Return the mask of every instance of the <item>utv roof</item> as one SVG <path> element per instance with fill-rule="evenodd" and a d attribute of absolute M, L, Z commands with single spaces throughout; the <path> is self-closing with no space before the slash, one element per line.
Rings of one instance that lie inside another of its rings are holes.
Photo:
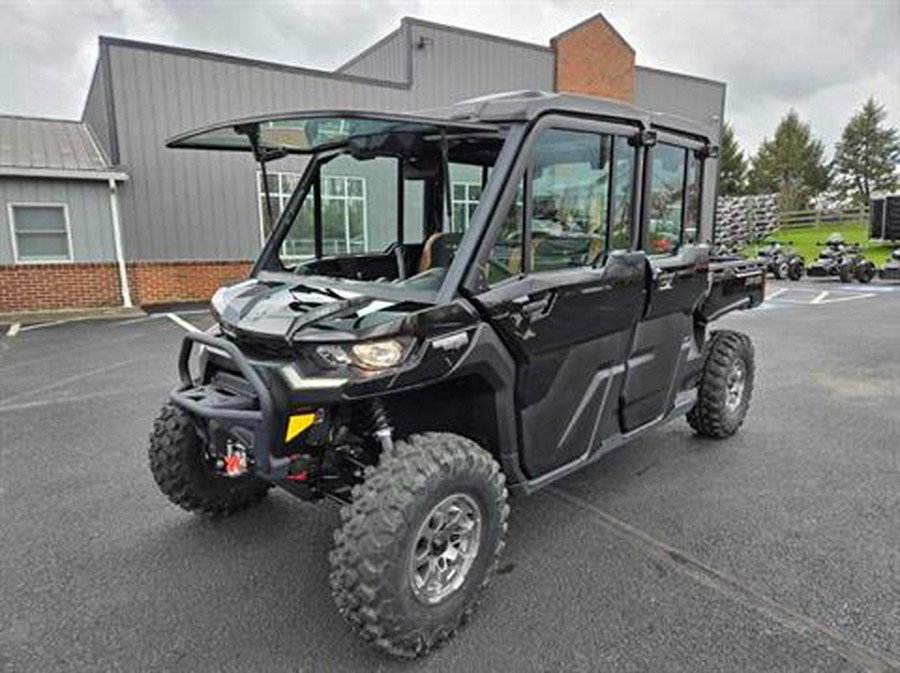
<path fill-rule="evenodd" d="M 708 142 L 712 134 L 712 129 L 687 119 L 672 115 L 648 111 L 620 101 L 571 93 L 555 93 L 531 90 L 490 95 L 466 100 L 447 107 L 425 110 L 418 113 L 424 116 L 485 123 L 497 123 L 515 121 L 529 121 L 547 113 L 556 112 L 605 118 L 616 121 L 624 120 L 638 123 L 645 129 L 655 129 L 689 135 Z"/>
<path fill-rule="evenodd" d="M 400 132 L 452 134 L 496 133 L 503 123 L 532 120 L 544 114 L 555 112 L 581 115 L 634 124 L 645 130 L 654 129 L 686 135 L 705 143 L 709 143 L 710 131 L 697 124 L 675 116 L 648 112 L 622 102 L 567 93 L 550 93 L 538 91 L 520 91 L 493 95 L 467 100 L 450 106 L 408 114 L 350 110 L 303 111 L 251 117 L 222 122 L 183 133 L 167 140 L 166 147 L 179 148 L 274 152 L 279 156 L 286 154 L 307 154 L 344 145 L 351 139 Z"/>

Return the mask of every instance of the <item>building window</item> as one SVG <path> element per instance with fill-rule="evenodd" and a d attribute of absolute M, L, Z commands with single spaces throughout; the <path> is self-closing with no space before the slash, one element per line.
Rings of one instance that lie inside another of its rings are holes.
<path fill-rule="evenodd" d="M 323 252 L 325 256 L 338 254 L 364 252 L 368 249 L 368 236 L 366 208 L 366 182 L 363 177 L 329 176 L 322 175 L 322 204 Z M 312 198 L 307 198 L 301 210 L 301 226 L 292 228 L 292 232 L 282 244 L 282 258 L 288 260 L 309 258 L 314 254 Z M 277 220 L 301 178 L 301 174 L 272 172 L 268 174 L 272 218 Z M 257 172 L 261 229 L 263 241 L 267 238 L 272 228 L 266 206 L 261 174 Z"/>
<path fill-rule="evenodd" d="M 368 239 L 366 217 L 366 186 L 365 179 L 358 177 L 334 176 L 322 176 L 322 185 L 323 252 L 324 256 L 346 253 L 360 253 L 368 250 Z"/>
<path fill-rule="evenodd" d="M 284 172 L 268 172 L 269 193 L 272 219 L 276 221 L 287 203 L 293 191 L 300 179 L 300 174 Z M 257 181 L 260 223 L 261 223 L 261 236 L 263 241 L 267 238 L 273 225 L 269 220 L 269 210 L 266 205 L 266 195 L 261 172 L 257 171 Z"/>
<path fill-rule="evenodd" d="M 483 187 L 480 183 L 454 182 L 452 186 L 452 207 L 451 230 L 455 232 L 463 232 L 467 230 L 471 219 L 478 205 Z"/>
<path fill-rule="evenodd" d="M 9 214 L 15 262 L 59 262 L 72 261 L 70 231 L 67 205 L 63 204 L 9 204 Z"/>

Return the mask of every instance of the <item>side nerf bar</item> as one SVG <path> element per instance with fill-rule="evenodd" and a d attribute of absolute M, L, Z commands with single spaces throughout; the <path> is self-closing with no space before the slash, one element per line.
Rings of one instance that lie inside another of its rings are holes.
<path fill-rule="evenodd" d="M 278 479 L 287 476 L 289 459 L 274 457 L 271 452 L 271 430 L 276 427 L 276 418 L 271 394 L 259 374 L 235 345 L 228 341 L 203 332 L 191 332 L 184 336 L 178 360 L 178 368 L 181 386 L 170 393 L 170 399 L 174 404 L 199 417 L 222 422 L 226 426 L 236 425 L 252 430 L 254 441 L 251 449 L 256 465 L 256 473 L 268 479 Z M 191 376 L 189 362 L 195 342 L 223 352 L 229 357 L 253 389 L 259 404 L 259 410 L 230 408 L 205 404 L 201 400 L 204 396 Z M 192 395 L 191 390 L 200 393 Z"/>

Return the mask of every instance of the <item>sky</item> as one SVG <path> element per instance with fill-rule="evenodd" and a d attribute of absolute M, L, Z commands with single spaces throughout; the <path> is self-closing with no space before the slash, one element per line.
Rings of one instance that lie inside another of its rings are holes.
<path fill-rule="evenodd" d="M 32 0 L 0 0 L 6 24 L 0 47 L 0 113 L 79 119 L 97 56 L 97 35 L 104 34 L 331 70 L 397 27 L 405 15 L 547 45 L 551 37 L 600 10 L 636 50 L 638 64 L 721 80 L 727 83 L 726 119 L 732 123 L 743 148 L 752 152 L 764 137 L 771 137 L 779 119 L 793 106 L 830 152 L 848 118 L 870 94 L 885 106 L 892 126 L 900 125 L 900 0 L 844 0 L 840 1 L 678 0 L 591 2 L 580 0 L 327 0 Z"/>

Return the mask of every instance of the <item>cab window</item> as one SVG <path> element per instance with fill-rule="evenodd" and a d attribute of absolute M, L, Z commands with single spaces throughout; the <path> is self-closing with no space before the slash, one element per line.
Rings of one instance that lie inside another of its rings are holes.
<path fill-rule="evenodd" d="M 646 248 L 649 254 L 668 254 L 676 252 L 680 245 L 697 243 L 699 237 L 702 203 L 703 160 L 695 150 L 663 143 L 651 148 L 648 156 L 646 217 Z"/>
<path fill-rule="evenodd" d="M 609 196 L 611 136 L 598 134 L 551 129 L 543 134 L 534 150 L 530 167 L 530 224 L 531 228 L 530 267 L 535 271 L 569 268 L 594 264 L 601 259 L 605 250 Z"/>
<path fill-rule="evenodd" d="M 650 150 L 648 214 L 647 227 L 648 236 L 647 243 L 648 254 L 665 254 L 675 252 L 681 243 L 683 214 L 685 194 L 686 161 L 687 149 L 661 143 Z"/>
<path fill-rule="evenodd" d="M 488 283 L 493 284 L 527 271 L 538 272 L 601 265 L 608 250 L 630 249 L 631 243 L 635 158 L 635 149 L 624 136 L 558 129 L 551 129 L 542 133 L 532 150 L 527 170 L 494 243 L 485 272 Z M 526 226 L 530 228 L 530 237 L 524 235 Z"/>

